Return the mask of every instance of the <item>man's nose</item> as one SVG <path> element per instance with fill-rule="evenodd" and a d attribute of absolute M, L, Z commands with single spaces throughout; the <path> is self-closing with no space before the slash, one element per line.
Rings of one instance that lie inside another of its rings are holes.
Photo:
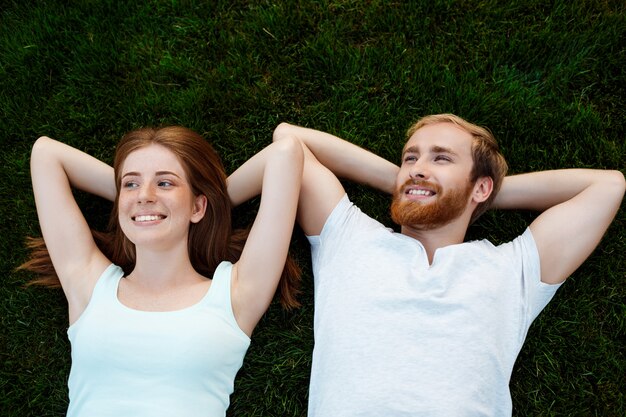
<path fill-rule="evenodd" d="M 411 168 L 409 173 L 411 178 L 415 180 L 416 179 L 421 179 L 419 180 L 428 179 L 430 176 L 430 172 L 426 164 L 419 160 L 415 162 Z"/>

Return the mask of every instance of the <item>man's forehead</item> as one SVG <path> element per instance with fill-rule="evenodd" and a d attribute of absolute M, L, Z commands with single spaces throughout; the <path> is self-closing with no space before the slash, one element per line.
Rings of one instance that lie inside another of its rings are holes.
<path fill-rule="evenodd" d="M 471 147 L 473 139 L 472 135 L 458 126 L 452 123 L 435 123 L 437 124 L 428 125 L 421 128 L 414 132 L 405 145 L 403 151 L 405 154 L 408 150 L 415 151 L 420 150 L 423 152 L 430 150 L 437 150 L 448 149 L 456 153 L 460 153 L 471 152 Z"/>

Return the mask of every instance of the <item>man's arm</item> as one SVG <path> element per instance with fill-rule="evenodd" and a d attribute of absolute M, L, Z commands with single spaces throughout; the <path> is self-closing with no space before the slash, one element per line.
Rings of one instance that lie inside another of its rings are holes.
<path fill-rule="evenodd" d="M 330 134 L 315 130 L 292 125 L 282 122 L 274 131 L 273 140 L 277 141 L 290 139 L 299 141 L 303 146 L 305 159 L 303 177 L 298 208 L 298 222 L 307 235 L 319 235 L 326 220 L 345 192 L 337 177 L 361 183 L 391 194 L 394 188 L 396 176 L 399 169 L 396 165 L 366 150 Z"/>
<path fill-rule="evenodd" d="M 584 169 L 570 169 L 531 173 L 506 177 L 499 193 L 494 202 L 494 208 L 511 209 L 524 209 L 544 211 L 531 223 L 530 228 L 538 248 L 541 264 L 541 278 L 543 282 L 552 284 L 562 282 L 581 265 L 596 247 L 616 214 L 624 195 L 626 185 L 623 174 L 618 171 L 611 171 Z"/>
<path fill-rule="evenodd" d="M 366 185 L 389 194 L 393 193 L 395 186 L 395 182 L 399 167 L 394 164 L 367 150 L 331 134 L 282 122 L 274 131 L 273 140 L 277 141 L 285 137 L 294 137 L 301 141 L 311 152 L 317 160 L 338 177 Z"/>

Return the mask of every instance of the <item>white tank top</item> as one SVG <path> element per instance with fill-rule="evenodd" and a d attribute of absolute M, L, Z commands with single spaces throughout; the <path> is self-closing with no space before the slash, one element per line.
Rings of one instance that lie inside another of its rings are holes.
<path fill-rule="evenodd" d="M 96 417 L 151 416 L 224 416 L 233 390 L 234 380 L 251 340 L 237 325 L 232 310 L 230 294 L 232 264 L 223 261 L 216 270 L 211 284 L 205 296 L 196 304 L 181 310 L 166 312 L 151 312 L 135 310 L 123 305 L 117 297 L 118 286 L 124 272 L 117 265 L 110 265 L 99 278 L 88 306 L 79 318 L 67 331 L 72 349 L 72 365 L 68 382 L 70 403 L 67 415 L 71 417 L 80 416 Z"/>

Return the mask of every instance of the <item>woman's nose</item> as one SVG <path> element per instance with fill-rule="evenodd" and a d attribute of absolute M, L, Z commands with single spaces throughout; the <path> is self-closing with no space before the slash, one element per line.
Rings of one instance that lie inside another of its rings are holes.
<path fill-rule="evenodd" d="M 140 203 L 143 203 L 154 202 L 156 197 L 155 188 L 155 187 L 149 184 L 145 184 L 140 187 L 138 195 L 138 199 Z"/>

